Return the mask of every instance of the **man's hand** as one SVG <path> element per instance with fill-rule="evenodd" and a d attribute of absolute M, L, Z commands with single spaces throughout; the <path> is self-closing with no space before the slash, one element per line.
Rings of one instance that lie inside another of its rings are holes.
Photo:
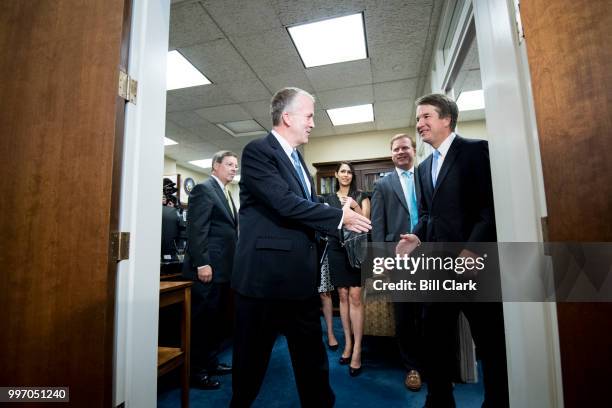
<path fill-rule="evenodd" d="M 211 267 L 212 266 L 207 265 L 206 266 L 200 267 L 197 268 L 198 279 L 204 283 L 208 283 L 212 281 L 213 271 Z"/>
<path fill-rule="evenodd" d="M 421 244 L 421 242 L 417 236 L 413 234 L 400 234 L 400 240 L 396 247 L 396 254 L 403 256 L 411 254 L 415 248 Z"/>
<path fill-rule="evenodd" d="M 370 220 L 354 211 L 351 208 L 352 203 L 356 203 L 351 198 L 347 198 L 344 204 L 342 209 L 343 213 L 343 226 L 347 229 L 354 232 L 369 232 L 371 229 L 371 224 Z"/>
<path fill-rule="evenodd" d="M 462 258 L 471 259 L 473 260 L 472 264 L 476 263 L 476 259 L 480 256 L 475 253 L 467 249 L 463 249 L 458 256 L 458 258 Z M 476 278 L 478 273 L 478 270 L 474 269 L 469 269 L 471 270 L 466 270 L 462 275 L 463 277 L 471 279 Z"/>

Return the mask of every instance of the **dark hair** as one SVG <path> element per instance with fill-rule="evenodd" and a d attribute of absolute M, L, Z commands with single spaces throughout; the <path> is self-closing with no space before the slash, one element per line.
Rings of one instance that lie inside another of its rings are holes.
<path fill-rule="evenodd" d="M 307 92 L 301 89 L 293 87 L 288 87 L 280 90 L 272 97 L 271 102 L 270 111 L 272 119 L 273 126 L 278 126 L 281 122 L 282 113 L 286 111 L 287 107 L 291 105 L 298 94 L 302 94 L 310 97 L 314 102 L 314 97 Z"/>
<path fill-rule="evenodd" d="M 223 150 L 214 154 L 213 158 L 212 159 L 212 163 L 222 163 L 223 159 L 226 157 L 234 157 L 238 159 L 238 157 L 236 153 L 227 150 Z"/>
<path fill-rule="evenodd" d="M 450 130 L 454 132 L 458 117 L 458 107 L 454 100 L 443 94 L 429 94 L 419 98 L 415 101 L 416 106 L 425 105 L 432 105 L 438 113 L 439 118 L 443 118 L 450 117 Z"/>
<path fill-rule="evenodd" d="M 416 145 L 414 140 L 412 137 L 405 133 L 400 133 L 402 134 L 398 134 L 394 135 L 390 141 L 390 146 L 391 150 L 393 148 L 393 144 L 396 140 L 405 138 L 410 140 L 412 149 L 416 149 Z"/>
<path fill-rule="evenodd" d="M 168 196 L 166 196 L 167 203 L 172 202 L 175 207 L 178 206 L 178 200 L 176 196 L 172 195 Z"/>
<path fill-rule="evenodd" d="M 355 170 L 352 164 L 348 161 L 342 161 L 337 164 L 336 168 L 335 173 L 338 173 L 342 165 L 347 165 L 351 171 L 352 177 L 351 182 L 349 188 L 348 196 L 356 200 L 356 199 L 360 192 L 357 188 L 356 183 L 356 179 Z M 336 188 L 336 193 L 340 188 L 339 181 Z"/>

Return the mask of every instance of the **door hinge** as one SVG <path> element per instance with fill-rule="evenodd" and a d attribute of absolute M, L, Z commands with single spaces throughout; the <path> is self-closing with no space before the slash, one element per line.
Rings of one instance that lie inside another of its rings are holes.
<path fill-rule="evenodd" d="M 523 26 L 520 13 L 520 0 L 516 0 L 514 2 L 516 31 L 517 33 L 518 43 L 520 46 L 525 39 L 525 35 Z"/>
<path fill-rule="evenodd" d="M 129 254 L 130 232 L 120 232 L 116 231 L 111 233 L 111 258 L 117 262 L 129 259 Z"/>
<path fill-rule="evenodd" d="M 120 70 L 119 74 L 118 95 L 125 100 L 134 104 L 136 104 L 138 82 L 134 79 L 129 76 L 124 70 Z"/>

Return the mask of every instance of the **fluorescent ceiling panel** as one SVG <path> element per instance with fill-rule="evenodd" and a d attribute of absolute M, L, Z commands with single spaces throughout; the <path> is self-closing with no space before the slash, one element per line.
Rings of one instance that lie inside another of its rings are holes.
<path fill-rule="evenodd" d="M 268 132 L 257 122 L 254 120 L 250 119 L 248 120 L 237 121 L 227 122 L 217 124 L 217 126 L 226 132 L 235 137 L 250 136 L 255 136 L 265 134 Z"/>
<path fill-rule="evenodd" d="M 465 91 L 460 94 L 457 100 L 457 104 L 460 111 L 466 111 L 482 109 L 485 107 L 484 94 L 483 90 L 476 90 L 474 91 Z"/>
<path fill-rule="evenodd" d="M 207 169 L 212 168 L 212 158 L 208 159 L 203 159 L 199 160 L 189 161 L 189 163 L 202 168 Z"/>
<path fill-rule="evenodd" d="M 175 145 L 179 143 L 167 137 L 164 137 L 164 146 L 166 146 Z"/>
<path fill-rule="evenodd" d="M 289 27 L 288 31 L 306 68 L 367 58 L 364 28 L 363 13 L 357 14 Z"/>
<path fill-rule="evenodd" d="M 211 84 L 211 82 L 185 58 L 177 51 L 174 50 L 167 53 L 167 90 L 171 90 L 196 86 Z"/>
<path fill-rule="evenodd" d="M 365 104 L 356 106 L 332 109 L 328 109 L 327 112 L 333 125 L 336 126 L 359 123 L 372 122 L 374 121 L 373 106 L 372 104 Z"/>

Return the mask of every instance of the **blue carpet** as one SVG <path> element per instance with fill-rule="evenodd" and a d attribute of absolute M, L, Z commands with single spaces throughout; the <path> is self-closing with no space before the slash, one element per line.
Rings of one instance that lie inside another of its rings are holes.
<path fill-rule="evenodd" d="M 334 331 L 340 343 L 340 348 L 334 352 L 328 350 L 331 386 L 336 396 L 336 407 L 362 407 L 383 406 L 387 408 L 401 407 L 406 408 L 419 408 L 423 406 L 426 395 L 426 386 L 418 393 L 407 391 L 403 383 L 406 373 L 398 361 L 397 350 L 394 340 L 390 338 L 365 337 L 363 347 L 362 375 L 353 378 L 349 376 L 347 366 L 342 366 L 338 363 L 343 343 L 343 335 L 340 320 L 336 317 L 334 321 Z M 264 382 L 257 399 L 253 405 L 254 408 L 276 408 L 299 407 L 299 401 L 286 341 L 283 336 L 279 336 L 275 344 Z M 219 390 L 205 391 L 193 388 L 190 392 L 190 402 L 192 407 L 227 407 L 231 398 L 231 375 L 217 377 L 223 383 Z M 180 394 L 178 377 L 169 374 L 160 380 L 158 391 L 158 408 L 180 408 Z M 455 389 L 455 399 L 459 408 L 477 408 L 481 406 L 483 393 L 482 384 L 456 384 Z M 227 348 L 220 356 L 220 362 L 231 363 L 231 348 Z"/>

